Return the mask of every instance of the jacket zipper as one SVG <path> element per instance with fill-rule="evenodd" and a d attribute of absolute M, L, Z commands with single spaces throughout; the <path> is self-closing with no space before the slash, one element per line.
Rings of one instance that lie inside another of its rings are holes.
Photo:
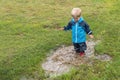
<path fill-rule="evenodd" d="M 76 25 L 76 41 L 75 41 L 77 44 L 77 22 Z"/>

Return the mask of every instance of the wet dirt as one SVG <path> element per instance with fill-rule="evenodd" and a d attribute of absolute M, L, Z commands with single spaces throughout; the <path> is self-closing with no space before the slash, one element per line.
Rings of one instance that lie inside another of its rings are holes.
<path fill-rule="evenodd" d="M 87 50 L 85 52 L 86 55 L 83 57 L 79 57 L 81 56 L 74 51 L 74 47 L 71 45 L 72 46 L 67 46 L 61 45 L 63 46 L 54 51 L 52 51 L 52 55 L 48 57 L 47 57 L 46 61 L 42 64 L 42 68 L 45 70 L 46 74 L 47 75 L 51 77 L 51 76 L 55 76 L 63 74 L 69 72 L 69 71 L 72 67 L 76 67 L 82 64 L 92 64 L 92 62 L 91 58 L 92 58 L 104 61 L 110 61 L 111 59 L 111 57 L 110 56 L 106 54 L 102 55 L 96 55 L 95 57 L 94 52 L 94 46 L 101 41 L 97 41 L 95 42 L 91 40 L 86 42 L 87 46 Z"/>

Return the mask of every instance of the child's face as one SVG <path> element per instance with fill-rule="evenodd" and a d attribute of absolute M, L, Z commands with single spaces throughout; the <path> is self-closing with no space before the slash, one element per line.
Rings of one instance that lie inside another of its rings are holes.
<path fill-rule="evenodd" d="M 76 23 L 78 21 L 80 17 L 76 16 L 72 16 L 74 19 Z"/>

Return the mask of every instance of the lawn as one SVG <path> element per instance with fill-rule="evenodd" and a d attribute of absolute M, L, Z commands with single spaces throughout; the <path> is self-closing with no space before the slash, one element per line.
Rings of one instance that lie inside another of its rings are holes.
<path fill-rule="evenodd" d="M 97 45 L 95 47 L 95 54 L 107 54 L 111 56 L 112 60 L 109 62 L 103 62 L 96 60 L 95 60 L 93 65 L 92 66 L 86 65 L 82 65 L 77 69 L 73 69 L 67 74 L 62 75 L 54 78 L 51 78 L 51 80 L 120 80 L 120 35 L 120 0 L 0 0 L 0 80 L 19 80 L 25 77 L 29 79 L 32 78 L 35 80 L 46 80 L 48 77 L 44 75 L 44 71 L 41 67 L 42 62 L 44 61 L 49 53 L 52 49 L 55 49 L 61 45 L 71 45 L 71 32 L 60 31 L 56 28 L 62 27 L 67 24 L 67 23 L 71 18 L 70 12 L 73 7 L 79 7 L 83 10 L 82 15 L 86 21 L 87 21 L 94 33 L 95 39 L 96 40 L 100 40 L 101 42 Z"/>

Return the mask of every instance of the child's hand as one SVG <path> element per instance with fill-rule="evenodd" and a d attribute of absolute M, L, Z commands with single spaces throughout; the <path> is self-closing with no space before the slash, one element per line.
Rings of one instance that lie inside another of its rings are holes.
<path fill-rule="evenodd" d="M 88 36 L 91 38 L 95 38 L 94 37 L 92 34 Z"/>
<path fill-rule="evenodd" d="M 57 30 L 64 30 L 64 28 L 60 28 Z"/>

